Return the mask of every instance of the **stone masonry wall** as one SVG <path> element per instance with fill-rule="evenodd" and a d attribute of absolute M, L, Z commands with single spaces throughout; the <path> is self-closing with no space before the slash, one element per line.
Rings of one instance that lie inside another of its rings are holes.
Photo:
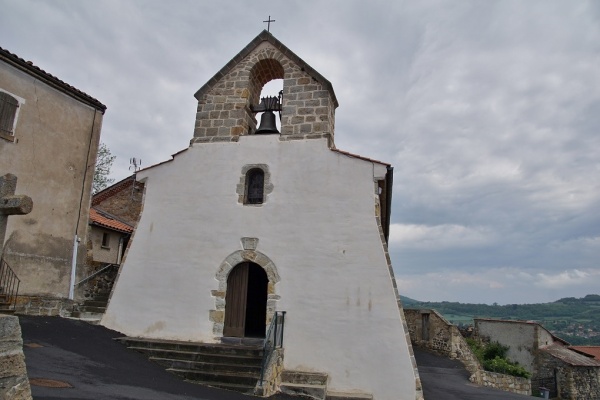
<path fill-rule="evenodd" d="M 18 295 L 17 299 L 15 313 L 20 314 L 39 316 L 63 316 L 70 315 L 74 302 L 68 299 L 51 297 Z"/>
<path fill-rule="evenodd" d="M 558 395 L 561 400 L 600 400 L 600 368 L 594 367 L 579 367 L 570 365 L 555 357 L 547 353 L 540 351 L 538 357 L 538 362 L 540 366 L 538 372 L 538 376 L 543 378 L 556 377 L 556 384 Z"/>
<path fill-rule="evenodd" d="M 463 338 L 458 328 L 447 321 L 435 310 L 404 309 L 412 343 L 416 346 L 429 349 L 441 355 L 454 359 L 460 360 L 471 374 L 476 383 L 481 383 L 478 373 L 483 370 L 472 351 Z M 429 313 L 429 340 L 423 340 L 422 323 L 422 314 Z"/>
<path fill-rule="evenodd" d="M 531 394 L 531 382 L 529 379 L 507 375 L 488 371 L 482 371 L 481 376 L 482 386 L 494 388 L 514 393 L 530 396 Z"/>
<path fill-rule="evenodd" d="M 95 197 L 92 205 L 113 215 L 118 217 L 130 225 L 135 226 L 139 219 L 141 211 L 144 189 L 144 183 L 140 182 L 135 182 L 135 187 L 132 187 L 134 181 L 131 179 L 126 181 L 109 195 L 96 199 Z"/>
<path fill-rule="evenodd" d="M 574 395 L 573 400 L 600 400 L 600 368 L 594 367 L 572 367 L 570 372 L 570 382 L 572 382 Z"/>
<path fill-rule="evenodd" d="M 270 43 L 264 42 L 237 63 L 234 68 L 216 82 L 209 82 L 208 87 L 201 89 L 197 112 L 193 142 L 236 141 L 239 136 L 252 133 L 256 128 L 256 119 L 250 107 L 258 105 L 260 93 L 264 84 L 274 79 L 283 79 L 283 90 L 281 132 L 281 140 L 313 138 L 328 138 L 333 143 L 335 105 L 331 94 L 327 88 L 312 77 L 302 68 L 292 61 Z"/>
<path fill-rule="evenodd" d="M 279 390 L 279 386 L 281 382 L 281 377 L 284 367 L 284 349 L 274 349 L 269 360 L 269 364 L 266 366 L 264 374 L 262 386 L 257 386 L 254 394 L 258 396 L 269 397 L 275 394 Z"/>
<path fill-rule="evenodd" d="M 0 315 L 0 399 L 15 400 L 27 400 L 32 399 L 30 386 L 28 380 L 25 362 L 25 358 L 22 350 L 23 344 L 20 325 L 17 317 L 8 315 Z"/>

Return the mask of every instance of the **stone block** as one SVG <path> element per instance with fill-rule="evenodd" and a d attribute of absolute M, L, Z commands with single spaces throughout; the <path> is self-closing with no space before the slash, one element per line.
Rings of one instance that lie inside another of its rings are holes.
<path fill-rule="evenodd" d="M 223 323 L 224 321 L 224 310 L 210 310 L 209 313 L 209 320 L 213 322 L 219 323 Z"/>
<path fill-rule="evenodd" d="M 218 132 L 218 128 L 214 127 L 215 128 L 207 128 L 206 131 L 206 136 L 211 136 L 209 137 L 217 136 Z"/>
<path fill-rule="evenodd" d="M 0 342 L 15 342 L 13 341 L 21 342 L 21 331 L 18 318 L 14 316 L 6 315 L 0 315 Z"/>
<path fill-rule="evenodd" d="M 7 354 L 9 355 L 1 354 L 0 357 L 0 378 L 12 377 L 26 375 L 26 372 L 24 356 L 21 349 L 15 349 L 13 354 Z"/>
<path fill-rule="evenodd" d="M 240 126 L 236 126 L 231 128 L 231 134 L 237 136 L 242 135 L 244 132 L 244 128 Z"/>
<path fill-rule="evenodd" d="M 298 94 L 298 100 L 312 100 L 313 98 L 313 93 L 311 92 L 303 92 Z"/>

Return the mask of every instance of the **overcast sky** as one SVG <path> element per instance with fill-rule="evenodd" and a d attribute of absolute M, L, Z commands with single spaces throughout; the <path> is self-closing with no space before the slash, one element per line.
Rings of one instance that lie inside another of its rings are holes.
<path fill-rule="evenodd" d="M 454 301 L 488 303 L 537 303 L 600 292 L 600 1 L 441 1 L 215 1 L 56 1 L 0 0 L 0 46 L 14 53 L 103 102 L 107 107 L 101 137 L 116 157 L 112 176 L 118 180 L 127 177 L 130 157 L 142 158 L 142 167 L 169 159 L 171 154 L 187 147 L 192 136 L 197 102 L 192 95 L 266 26 L 262 21 L 272 16 L 271 33 L 332 83 L 340 104 L 336 114 L 336 147 L 391 163 L 395 168 L 390 250 L 401 294 L 423 301 Z"/>

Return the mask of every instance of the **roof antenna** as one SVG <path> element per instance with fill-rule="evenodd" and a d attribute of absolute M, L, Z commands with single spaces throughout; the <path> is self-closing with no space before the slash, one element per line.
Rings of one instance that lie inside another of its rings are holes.
<path fill-rule="evenodd" d="M 133 180 L 131 196 L 131 197 L 133 201 L 134 197 L 135 192 L 138 188 L 136 185 L 136 176 L 137 172 L 141 169 L 141 166 L 142 160 L 134 157 L 130 159 L 130 165 L 129 170 L 133 170 Z"/>

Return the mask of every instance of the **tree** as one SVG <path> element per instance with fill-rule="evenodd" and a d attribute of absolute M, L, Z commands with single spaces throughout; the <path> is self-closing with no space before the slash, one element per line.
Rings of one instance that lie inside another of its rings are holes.
<path fill-rule="evenodd" d="M 93 180 L 92 193 L 95 194 L 104 189 L 114 182 L 114 179 L 109 178 L 110 169 L 116 156 L 112 155 L 109 148 L 102 142 L 99 144 Z"/>

